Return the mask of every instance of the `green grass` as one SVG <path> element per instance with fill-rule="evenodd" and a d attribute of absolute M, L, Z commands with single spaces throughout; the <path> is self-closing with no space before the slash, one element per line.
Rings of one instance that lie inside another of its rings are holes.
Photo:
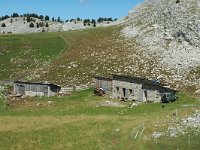
<path fill-rule="evenodd" d="M 103 76 L 107 76 L 111 73 L 123 73 L 127 75 L 130 71 L 124 69 L 126 65 L 127 57 L 130 53 L 124 43 L 118 42 L 116 40 L 121 40 L 120 33 L 121 27 L 113 26 L 112 27 L 102 28 L 97 28 L 75 31 L 51 33 L 24 34 L 20 35 L 4 35 L 0 36 L 0 80 L 26 80 L 43 82 L 46 81 L 52 82 L 61 85 L 78 85 L 91 83 L 93 76 L 98 74 Z M 139 61 L 139 59 L 129 63 L 129 66 L 134 65 L 135 61 Z M 135 47 L 137 47 L 137 43 L 135 43 Z M 134 48 L 132 48 L 133 52 L 134 54 Z M 143 70 L 142 66 L 140 70 Z M 118 71 L 119 68 L 122 71 Z"/>
<path fill-rule="evenodd" d="M 95 28 L 83 30 L 70 31 L 66 32 L 48 33 L 25 34 L 19 35 L 4 35 L 0 36 L 0 80 L 26 80 L 40 82 L 46 81 L 63 86 L 72 86 L 76 85 L 89 84 L 93 81 L 93 77 L 97 75 L 102 76 L 108 76 L 111 74 L 121 74 L 133 76 L 144 77 L 152 80 L 161 74 L 164 74 L 171 77 L 172 73 L 159 66 L 156 58 L 150 58 L 141 53 L 141 45 L 136 40 L 132 39 L 130 41 L 123 38 L 120 33 L 122 27 L 118 26 L 110 26 L 112 27 L 100 28 Z M 176 83 L 171 87 L 176 86 Z M 194 92 L 195 87 L 192 88 Z"/>
<path fill-rule="evenodd" d="M 174 118 L 173 113 L 177 109 L 179 119 L 182 118 L 194 112 L 200 107 L 200 102 L 193 98 L 184 94 L 179 94 L 180 99 L 176 102 L 167 104 L 156 103 L 148 104 L 141 104 L 131 109 L 128 107 L 129 103 L 120 102 L 127 105 L 128 106 L 123 108 L 109 107 L 96 107 L 97 102 L 108 100 L 111 101 L 120 101 L 113 99 L 113 100 L 106 97 L 97 97 L 92 95 L 92 89 L 74 93 L 70 96 L 64 97 L 54 97 L 48 98 L 44 97 L 32 98 L 26 98 L 12 103 L 5 109 L 3 98 L 0 98 L 0 149 L 78 149 L 76 150 L 111 149 L 136 149 L 140 150 L 145 149 L 175 149 L 178 147 L 181 149 L 198 149 L 199 143 L 196 142 L 200 137 L 192 135 L 191 138 L 194 144 L 188 145 L 187 142 L 188 142 L 187 135 L 177 138 L 162 138 L 154 141 L 151 136 L 154 131 L 164 130 L 167 126 L 167 122 L 173 118 Z M 160 129 L 154 125 L 159 123 L 157 122 L 166 122 L 166 124 Z M 52 101 L 52 105 L 48 105 L 48 101 Z M 143 127 L 145 127 L 144 132 L 141 134 Z M 40 102 L 40 106 L 36 104 Z M 135 137 L 138 131 L 138 134 L 136 138 Z"/>
<path fill-rule="evenodd" d="M 46 33 L 25 34 L 17 35 L 0 35 L 0 80 L 20 80 L 42 82 L 46 81 L 63 86 L 71 86 L 85 84 L 89 84 L 93 81 L 92 78 L 97 75 L 102 76 L 108 76 L 111 74 L 121 74 L 140 77 L 144 77 L 150 79 L 154 79 L 163 74 L 167 77 L 174 76 L 174 73 L 170 70 L 168 70 L 164 67 L 160 67 L 157 58 L 152 58 L 155 56 L 148 57 L 140 51 L 142 46 L 135 39 L 126 40 L 120 35 L 122 26 L 110 26 L 112 27 L 100 28 L 94 28 L 83 30 L 70 31 L 66 32 Z M 199 88 L 194 85 L 189 86 L 180 82 L 171 81 L 171 87 L 177 87 L 180 83 L 179 90 L 193 93 Z M 187 80 L 192 81 L 199 78 L 199 69 L 197 68 L 189 73 Z M 166 83 L 165 77 L 160 82 Z M 194 76 L 190 74 L 196 74 Z"/>
<path fill-rule="evenodd" d="M 65 50 L 66 42 L 58 35 L 60 34 L 49 33 L 41 34 L 43 33 L 39 33 L 35 34 L 15 35 L 4 35 L 0 36 L 0 80 L 14 78 L 24 78 L 37 69 L 37 68 L 42 67 L 46 67 L 48 66 L 44 66 L 45 62 L 48 62 L 54 59 L 59 55 Z"/>
<path fill-rule="evenodd" d="M 182 118 L 200 109 L 200 102 L 196 99 L 186 94 L 179 93 L 179 100 L 173 103 L 165 104 L 157 103 L 141 104 L 131 109 L 129 107 L 129 103 L 121 103 L 128 105 L 124 108 L 108 107 L 96 107 L 97 102 L 109 100 L 110 101 L 119 101 L 105 97 L 97 97 L 92 95 L 92 89 L 74 93 L 70 96 L 62 97 L 57 96 L 48 98 L 44 97 L 30 98 L 24 98 L 6 105 L 3 97 L 0 97 L 0 149 L 4 150 L 9 149 L 72 149 L 91 150 L 95 149 L 106 150 L 137 149 L 141 150 L 145 149 L 198 149 L 199 145 L 198 141 L 200 137 L 191 133 L 191 138 L 194 143 L 190 145 L 188 143 L 188 135 L 177 138 L 172 138 L 164 137 L 155 141 L 150 137 L 154 131 L 161 131 L 167 129 L 167 122 L 175 118 L 172 114 L 176 111 L 179 113 L 177 117 Z M 82 84 L 91 82 L 93 75 L 99 75 L 106 76 L 112 73 L 123 73 L 129 76 L 130 70 L 126 69 L 127 55 L 134 53 L 142 58 L 141 54 L 137 54 L 135 50 L 138 46 L 136 42 L 134 43 L 135 47 L 131 47 L 131 53 L 126 44 L 118 42 L 116 39 L 120 40 L 119 33 L 120 27 L 114 27 L 89 29 L 80 31 L 75 31 L 52 33 L 45 33 L 14 35 L 4 35 L 0 36 L 0 80 L 18 80 L 47 81 L 63 85 L 67 85 Z M 144 58 L 145 64 L 135 58 L 133 61 L 129 62 L 129 66 L 135 66 L 135 62 L 140 64 L 138 72 L 136 71 L 134 75 L 143 76 L 149 74 L 145 74 L 141 71 L 148 61 L 149 65 L 147 73 L 151 72 L 155 60 L 148 60 Z M 164 125 L 159 128 L 154 125 L 161 121 Z M 52 104 L 47 103 L 52 100 Z"/>
<path fill-rule="evenodd" d="M 122 62 L 121 58 L 116 56 L 115 60 L 110 59 L 109 61 L 105 62 L 105 58 L 101 58 L 111 53 L 114 55 L 119 55 L 124 52 L 118 52 L 121 46 L 115 42 L 116 37 L 117 38 L 119 33 L 115 33 L 121 29 L 118 27 L 110 27 L 108 28 L 100 28 L 90 29 L 79 31 L 74 31 L 64 32 L 60 33 L 63 38 L 69 43 L 68 51 L 67 51 L 60 57 L 53 61 L 47 73 L 43 74 L 38 80 L 49 80 L 55 82 L 59 84 L 77 85 L 81 84 L 85 84 L 91 82 L 94 75 L 101 73 L 103 75 L 107 75 L 111 73 L 107 68 L 115 67 L 111 70 L 118 67 L 121 63 L 116 66 L 113 62 L 119 61 Z M 75 66 L 71 64 L 75 64 Z M 104 67 L 105 65 L 106 63 L 106 67 Z"/>

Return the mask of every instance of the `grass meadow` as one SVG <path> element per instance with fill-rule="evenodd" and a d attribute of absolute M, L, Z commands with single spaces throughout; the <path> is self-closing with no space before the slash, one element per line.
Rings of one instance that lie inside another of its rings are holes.
<path fill-rule="evenodd" d="M 44 34 L 40 33 L 36 33 L 34 34 L 30 34 L 8 35 L 1 35 L 0 38 L 0 71 L 1 69 L 0 76 L 0 80 L 9 79 L 13 79 L 24 78 L 30 74 L 30 72 L 33 73 L 37 69 L 43 67 L 45 68 L 45 63 L 47 63 L 53 60 L 54 59 L 64 51 L 67 46 L 65 41 L 61 38 L 59 34 L 53 33 L 46 33 Z"/>
<path fill-rule="evenodd" d="M 13 100 L 8 98 L 9 103 L 5 103 L 5 98 L 0 96 L 0 150 L 38 150 L 42 149 L 51 150 L 120 150 L 160 150 L 167 149 L 194 150 L 199 148 L 200 135 L 191 131 L 190 136 L 186 135 L 177 138 L 163 137 L 156 140 L 152 138 L 153 131 L 162 131 L 168 129 L 168 123 L 171 119 L 184 118 L 200 109 L 200 100 L 183 93 L 179 93 L 179 100 L 173 103 L 165 104 L 157 103 L 141 104 L 136 107 L 129 108 L 131 102 L 120 102 L 127 107 L 103 107 L 97 106 L 97 103 L 107 100 L 117 102 L 120 101 L 106 97 L 99 97 L 93 96 L 93 90 L 89 89 L 81 92 L 76 92 L 69 96 L 43 97 L 25 98 Z M 121 27 L 113 26 L 114 27 L 89 29 L 84 30 L 63 32 L 51 33 L 40 33 L 16 35 L 0 35 L 0 81 L 8 80 L 12 81 L 16 80 L 35 81 L 41 82 L 48 81 L 62 86 L 78 84 L 77 85 L 90 83 L 94 75 L 100 75 L 105 76 L 111 73 L 116 73 L 120 72 L 128 75 L 129 70 L 124 65 L 130 53 L 126 42 L 122 42 L 119 33 Z M 133 43 L 136 45 L 131 48 L 131 53 L 135 53 L 139 56 L 142 55 L 137 53 L 138 43 Z M 148 75 L 150 71 L 145 74 L 141 73 L 144 68 L 142 63 L 136 75 Z M 141 60 L 134 58 L 134 60 L 128 64 L 133 66 Z M 150 60 L 145 60 L 151 65 L 156 62 Z M 177 116 L 172 115 L 177 110 Z M 149 70 L 153 69 L 149 66 Z"/>
<path fill-rule="evenodd" d="M 173 103 L 166 104 L 158 103 L 141 104 L 133 108 L 129 108 L 129 102 L 119 102 L 127 106 L 122 108 L 116 107 L 105 107 L 97 106 L 97 103 L 106 100 L 118 102 L 120 100 L 110 99 L 107 97 L 101 97 L 93 96 L 93 90 L 91 89 L 79 92 L 76 92 L 69 96 L 63 97 L 54 97 L 48 98 L 42 97 L 18 99 L 6 106 L 3 97 L 0 98 L 0 149 L 4 150 L 9 149 L 21 150 L 34 149 L 32 150 L 43 149 L 88 150 L 119 150 L 123 149 L 130 150 L 145 150 L 156 149 L 160 150 L 167 149 L 179 149 L 183 150 L 194 149 L 198 149 L 200 145 L 199 143 L 200 135 L 191 134 L 189 141 L 188 140 L 188 135 L 178 137 L 178 138 L 163 137 L 156 140 L 152 139 L 152 132 L 164 130 L 167 128 L 167 122 L 176 117 L 183 118 L 199 109 L 200 103 L 197 98 L 193 98 L 185 94 L 179 94 L 179 100 Z M 164 124 L 160 127 L 154 125 L 162 122 Z M 177 109 L 177 116 L 172 115 Z M 52 100 L 51 104 L 47 103 Z"/>

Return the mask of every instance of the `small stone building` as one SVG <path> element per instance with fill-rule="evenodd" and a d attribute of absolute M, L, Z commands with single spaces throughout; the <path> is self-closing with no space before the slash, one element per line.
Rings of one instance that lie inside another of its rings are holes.
<path fill-rule="evenodd" d="M 14 94 L 17 95 L 35 96 L 47 96 L 47 97 L 56 95 L 57 94 L 58 94 L 61 88 L 62 87 L 53 84 L 47 83 L 39 83 L 27 82 L 23 82 L 17 81 L 15 82 L 14 83 Z"/>
<path fill-rule="evenodd" d="M 99 77 L 95 77 L 95 88 L 102 88 L 106 93 L 107 94 L 111 94 L 112 90 L 111 91 L 112 87 L 112 79 L 110 78 Z"/>
<path fill-rule="evenodd" d="M 161 100 L 162 95 L 166 93 L 174 94 L 175 96 L 176 92 L 176 91 L 166 87 L 156 81 L 149 80 L 142 78 L 126 76 L 116 75 L 112 75 L 112 77 L 110 78 L 95 77 L 95 88 L 103 88 L 106 93 L 107 94 L 114 98 L 122 99 L 127 100 L 131 100 L 143 102 L 160 102 Z"/>

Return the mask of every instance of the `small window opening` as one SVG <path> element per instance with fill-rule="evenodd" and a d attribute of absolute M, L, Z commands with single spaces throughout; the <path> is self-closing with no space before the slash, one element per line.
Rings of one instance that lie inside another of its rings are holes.
<path fill-rule="evenodd" d="M 129 94 L 132 94 L 133 92 L 133 90 L 131 89 L 129 89 Z"/>
<path fill-rule="evenodd" d="M 119 87 L 116 87 L 117 92 L 119 92 Z"/>

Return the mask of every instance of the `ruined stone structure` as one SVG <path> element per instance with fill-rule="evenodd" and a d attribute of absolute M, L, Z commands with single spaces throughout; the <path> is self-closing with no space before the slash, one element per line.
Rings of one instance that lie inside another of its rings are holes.
<path fill-rule="evenodd" d="M 27 82 L 23 82 L 17 81 L 15 82 L 14 83 L 14 94 L 17 95 L 35 96 L 47 96 L 47 97 L 56 95 L 60 91 L 61 87 L 53 84 L 45 83 L 39 83 Z"/>
<path fill-rule="evenodd" d="M 143 102 L 160 102 L 161 100 L 162 95 L 166 93 L 171 93 L 169 94 L 175 95 L 176 91 L 172 90 L 173 89 L 168 88 L 161 84 L 155 81 L 153 81 L 142 78 L 133 77 L 116 75 L 112 75 L 112 77 L 110 78 L 95 77 L 95 88 L 101 88 L 105 90 L 106 94 L 110 95 L 111 97 L 121 99 L 127 100 L 131 100 Z"/>

